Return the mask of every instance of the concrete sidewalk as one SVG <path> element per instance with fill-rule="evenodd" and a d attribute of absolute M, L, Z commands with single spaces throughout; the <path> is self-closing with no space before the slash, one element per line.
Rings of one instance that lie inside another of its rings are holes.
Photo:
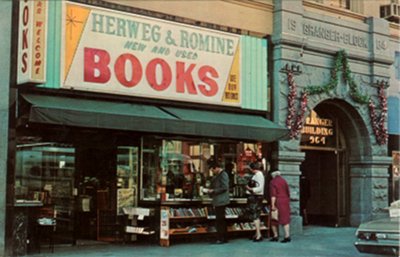
<path fill-rule="evenodd" d="M 330 256 L 335 257 L 377 257 L 380 255 L 366 254 L 362 254 L 357 251 L 353 244 L 355 240 L 355 232 L 356 228 L 335 228 L 327 227 L 305 226 L 303 235 L 292 235 L 292 242 L 284 244 L 279 242 L 269 242 L 267 239 L 260 242 L 253 242 L 245 238 L 230 239 L 229 243 L 220 245 L 211 244 L 205 240 L 197 242 L 183 243 L 174 243 L 169 247 L 162 247 L 156 244 L 151 244 L 137 243 L 121 245 L 115 244 L 104 244 L 73 246 L 56 246 L 54 253 L 48 253 L 48 249 L 42 248 L 42 254 L 29 255 L 33 257 L 69 256 L 76 257 L 128 257 L 132 256 L 143 257 L 154 257 L 158 256 L 169 257 L 261 257 L 326 257 Z"/>

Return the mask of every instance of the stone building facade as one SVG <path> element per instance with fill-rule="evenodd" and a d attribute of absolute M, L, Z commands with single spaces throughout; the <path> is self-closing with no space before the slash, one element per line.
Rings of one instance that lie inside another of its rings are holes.
<path fill-rule="evenodd" d="M 276 90 L 273 98 L 280 103 L 274 105 L 274 115 L 282 125 L 291 120 L 293 135 L 291 140 L 278 142 L 278 148 L 275 154 L 279 167 L 290 181 L 292 192 L 293 228 L 301 231 L 300 212 L 299 206 L 300 194 L 299 180 L 301 173 L 300 168 L 302 163 L 316 155 L 307 156 L 306 151 L 323 151 L 328 149 L 320 148 L 307 148 L 301 141 L 301 128 L 306 126 L 304 118 L 314 110 L 337 121 L 337 146 L 331 149 L 333 157 L 330 161 L 326 157 L 319 160 L 331 162 L 336 170 L 336 178 L 331 181 L 337 184 L 336 189 L 329 193 L 329 187 L 320 190 L 321 198 L 315 200 L 321 209 L 316 211 L 322 214 L 331 204 L 335 206 L 336 218 L 333 224 L 337 226 L 346 225 L 356 226 L 362 222 L 384 215 L 384 209 L 388 204 L 388 170 L 391 160 L 387 152 L 386 139 L 381 141 L 382 133 L 388 135 L 383 129 L 379 132 L 374 131 L 368 100 L 361 100 L 362 96 L 367 96 L 378 104 L 378 88 L 382 85 L 387 90 L 395 44 L 392 39 L 388 22 L 379 18 L 359 16 L 352 20 L 348 20 L 318 12 L 313 2 L 275 1 L 274 10 L 274 28 L 272 37 L 274 66 L 273 81 Z M 295 100 L 290 98 L 290 85 L 296 89 Z M 385 110 L 380 109 L 379 115 L 385 115 Z M 326 12 L 335 13 L 332 9 L 326 8 Z M 311 165 L 311 169 L 322 166 Z M 292 117 L 288 117 L 293 108 Z M 306 97 L 300 92 L 307 92 Z M 323 174 L 320 180 L 324 180 Z"/>

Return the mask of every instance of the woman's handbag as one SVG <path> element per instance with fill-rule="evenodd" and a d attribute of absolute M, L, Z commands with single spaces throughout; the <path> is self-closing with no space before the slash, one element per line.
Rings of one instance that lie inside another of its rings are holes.
<path fill-rule="evenodd" d="M 278 211 L 276 208 L 275 210 L 271 210 L 271 219 L 277 221 L 278 221 Z"/>
<path fill-rule="evenodd" d="M 256 181 L 252 179 L 249 180 L 247 185 L 251 188 L 258 187 L 259 183 Z"/>

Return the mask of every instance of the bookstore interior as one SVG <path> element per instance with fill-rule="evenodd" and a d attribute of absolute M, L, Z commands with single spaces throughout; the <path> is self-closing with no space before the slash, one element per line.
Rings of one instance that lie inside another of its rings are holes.
<path fill-rule="evenodd" d="M 243 218 L 243 214 L 246 204 L 245 186 L 250 176 L 247 166 L 251 161 L 262 160 L 266 171 L 269 167 L 266 155 L 268 145 L 254 142 L 185 139 L 148 136 L 132 137 L 128 140 L 120 135 L 111 133 L 103 135 L 103 140 L 81 135 L 79 140 L 72 139 L 65 142 L 49 141 L 46 136 L 30 136 L 18 137 L 15 183 L 15 204 L 30 204 L 39 210 L 44 208 L 53 210 L 49 218 L 55 224 L 54 237 L 56 243 L 75 243 L 79 239 L 121 242 L 141 240 L 150 236 L 154 242 L 167 247 L 174 240 L 185 240 L 190 236 L 203 235 L 215 232 L 215 218 L 209 195 L 202 188 L 208 188 L 213 177 L 206 163 L 213 158 L 218 159 L 223 165 L 230 178 L 230 189 L 231 203 L 226 210 L 229 231 L 233 235 L 247 235 L 254 230 L 252 222 Z M 266 234 L 269 226 L 268 209 L 264 208 L 261 228 Z M 32 215 L 35 220 L 38 216 Z"/>

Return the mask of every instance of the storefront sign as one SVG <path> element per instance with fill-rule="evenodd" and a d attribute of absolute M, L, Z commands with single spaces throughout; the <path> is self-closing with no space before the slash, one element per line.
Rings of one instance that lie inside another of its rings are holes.
<path fill-rule="evenodd" d="M 63 88 L 101 92 L 134 96 L 225 105 L 240 105 L 240 61 L 239 42 L 240 36 L 141 16 L 72 3 L 65 3 L 64 10 L 63 64 L 62 68 Z"/>
<path fill-rule="evenodd" d="M 46 76 L 46 47 L 47 29 L 47 1 L 41 0 L 31 1 L 26 0 L 20 1 L 19 26 L 18 57 L 18 63 L 17 84 L 21 84 L 29 82 L 38 83 L 44 83 Z"/>
<path fill-rule="evenodd" d="M 319 117 L 315 111 L 311 111 L 310 115 L 306 119 L 305 124 L 301 132 L 302 136 L 301 137 L 301 146 L 308 146 L 331 147 L 336 147 L 335 125 L 332 119 L 323 118 Z"/>

